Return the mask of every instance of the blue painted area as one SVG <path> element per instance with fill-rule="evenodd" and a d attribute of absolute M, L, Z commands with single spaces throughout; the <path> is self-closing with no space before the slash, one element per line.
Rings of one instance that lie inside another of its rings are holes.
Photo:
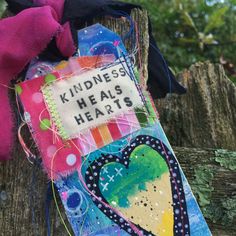
<path fill-rule="evenodd" d="M 205 220 L 201 212 L 197 202 L 192 192 L 187 180 L 185 176 L 182 171 L 182 177 L 184 189 L 186 200 L 188 211 L 190 226 L 190 235 L 193 236 L 209 236 L 212 234 L 211 233 Z"/>
<path fill-rule="evenodd" d="M 100 24 L 96 24 L 81 30 L 79 31 L 78 32 L 79 44 L 80 56 L 91 56 L 96 55 L 113 54 L 115 55 L 117 59 L 123 55 L 127 55 L 127 52 L 121 39 L 118 35 L 108 29 Z"/>
<path fill-rule="evenodd" d="M 68 197 L 67 201 L 67 205 L 68 207 L 73 209 L 74 208 L 78 207 L 81 201 L 80 196 L 79 194 L 75 192 L 75 193 L 72 194 Z"/>
<path fill-rule="evenodd" d="M 77 191 L 81 191 L 83 193 L 83 197 L 80 202 L 83 215 L 80 218 L 75 215 L 79 212 L 79 208 L 76 212 L 72 212 L 68 210 L 66 212 L 68 218 L 74 231 L 74 235 L 93 236 L 102 235 L 117 236 L 119 231 L 120 236 L 128 236 L 128 234 L 122 230 L 106 217 L 104 215 L 93 203 L 91 198 L 84 189 L 83 185 L 80 181 L 77 172 L 68 177 L 56 182 L 59 193 L 61 193 L 77 189 Z M 67 204 L 62 197 L 62 201 L 66 209 L 67 208 Z"/>

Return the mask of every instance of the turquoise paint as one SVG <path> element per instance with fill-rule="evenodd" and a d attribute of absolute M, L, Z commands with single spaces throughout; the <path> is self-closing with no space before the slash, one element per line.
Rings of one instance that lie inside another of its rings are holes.
<path fill-rule="evenodd" d="M 160 154 L 150 147 L 146 145 L 141 145 L 132 152 L 130 159 L 130 164 L 127 170 L 124 166 L 118 163 L 110 163 L 103 168 L 100 175 L 103 180 L 100 180 L 100 188 L 104 197 L 105 197 L 110 204 L 114 205 L 115 202 L 119 207 L 128 208 L 130 205 L 128 198 L 135 195 L 141 191 L 146 191 L 146 183 L 154 181 L 159 178 L 165 173 L 168 173 L 169 171 L 168 167 L 165 161 Z M 107 190 L 103 189 L 102 184 L 106 184 L 104 183 L 108 183 Z M 113 176 L 113 180 L 109 179 Z M 118 173 L 117 171 L 122 170 Z"/>

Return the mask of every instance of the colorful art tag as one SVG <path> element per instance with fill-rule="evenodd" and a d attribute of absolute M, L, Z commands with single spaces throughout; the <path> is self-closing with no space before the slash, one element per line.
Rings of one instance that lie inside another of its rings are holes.
<path fill-rule="evenodd" d="M 34 75 L 35 67 L 27 73 L 34 79 L 17 84 L 20 98 L 24 107 L 26 120 L 32 131 L 33 136 L 39 148 L 43 161 L 43 165 L 49 176 L 53 180 L 57 187 L 68 217 L 75 235 L 92 236 L 190 236 L 210 236 L 211 234 L 179 164 L 160 124 L 152 99 L 146 90 L 139 85 L 139 74 L 130 63 L 128 55 L 120 37 L 103 26 L 96 24 L 78 32 L 80 57 L 74 58 L 55 66 L 51 73 L 40 77 Z"/>
<path fill-rule="evenodd" d="M 122 138 L 85 156 L 80 169 L 66 179 L 56 181 L 57 186 L 69 220 L 72 226 L 75 235 L 96 236 L 126 236 L 130 235 L 149 236 L 198 236 L 202 235 L 207 236 L 212 235 L 193 195 L 188 183 L 158 120 L 152 100 L 146 92 L 142 90 L 150 117 L 156 117 L 152 121 L 148 119 L 148 123 L 142 122 L 143 126 L 135 132 L 128 134 Z M 120 42 L 119 37 L 100 25 L 95 25 L 79 31 L 80 52 L 84 55 L 91 55 L 103 51 L 113 52 L 118 57 L 125 52 L 121 42 L 118 47 L 113 47 L 114 43 Z M 105 39 L 100 42 L 96 36 L 102 33 Z M 139 110 L 138 114 L 142 116 L 144 112 Z"/>

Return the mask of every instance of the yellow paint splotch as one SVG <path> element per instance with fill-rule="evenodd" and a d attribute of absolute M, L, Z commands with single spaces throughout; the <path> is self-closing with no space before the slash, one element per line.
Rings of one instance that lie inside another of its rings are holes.
<path fill-rule="evenodd" d="M 162 216 L 162 218 L 161 222 L 158 226 L 157 228 L 158 234 L 160 236 L 173 236 L 174 234 L 173 230 L 174 220 L 173 212 L 171 211 L 165 211 Z"/>

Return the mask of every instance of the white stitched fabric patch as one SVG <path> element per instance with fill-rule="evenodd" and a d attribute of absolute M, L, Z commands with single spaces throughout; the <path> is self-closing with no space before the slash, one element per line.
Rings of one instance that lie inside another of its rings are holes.
<path fill-rule="evenodd" d="M 107 68 L 94 69 L 88 72 L 62 80 L 58 80 L 42 89 L 50 113 L 57 127 L 62 138 L 67 139 L 78 137 L 82 131 L 96 127 L 109 121 L 110 120 L 135 108 L 142 107 L 143 103 L 137 87 L 136 82 L 133 76 L 133 72 L 127 67 L 125 63 L 117 63 Z"/>

